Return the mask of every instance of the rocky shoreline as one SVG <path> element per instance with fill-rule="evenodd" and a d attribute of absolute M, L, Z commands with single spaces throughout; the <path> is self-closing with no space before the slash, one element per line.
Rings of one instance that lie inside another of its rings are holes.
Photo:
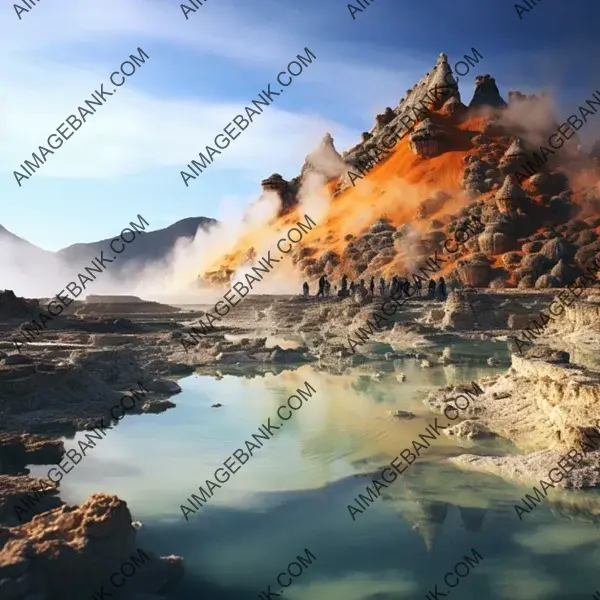
<path fill-rule="evenodd" d="M 448 433 L 465 443 L 483 436 L 496 436 L 512 441 L 521 453 L 497 457 L 466 454 L 450 459 L 457 466 L 519 480 L 539 480 L 571 446 L 581 447 L 583 432 L 597 427 L 600 372 L 595 362 L 600 304 L 593 290 L 586 290 L 536 339 L 534 348 L 521 354 L 511 341 L 528 320 L 552 304 L 553 290 L 479 290 L 451 292 L 446 302 L 416 298 L 409 300 L 384 328 L 353 352 L 348 349 L 347 336 L 381 304 L 379 297 L 327 298 L 268 296 L 249 297 L 213 331 L 200 338 L 192 348 L 180 342 L 204 307 L 188 311 L 167 307 L 145 312 L 136 307 L 127 315 L 122 304 L 103 305 L 98 316 L 90 309 L 61 319 L 18 354 L 9 340 L 27 316 L 27 301 L 10 296 L 0 307 L 0 596 L 12 600 L 62 598 L 69 594 L 62 571 L 85 566 L 89 579 L 75 584 L 83 586 L 107 577 L 105 555 L 126 559 L 134 550 L 135 529 L 124 501 L 97 493 L 79 507 L 66 506 L 59 496 L 61 486 L 30 476 L 27 464 L 59 464 L 66 456 L 61 437 L 92 430 L 101 422 L 116 425 L 119 417 L 110 412 L 128 390 L 142 382 L 148 393 L 130 410 L 131 414 L 158 413 L 176 406 L 169 398 L 181 391 L 175 380 L 194 372 L 262 375 L 310 363 L 316 368 L 338 374 L 356 365 L 405 357 L 422 358 L 422 366 L 458 362 L 452 350 L 453 341 L 477 339 L 508 342 L 513 352 L 507 373 L 479 382 L 485 391 Z M 150 575 L 132 579 L 131 592 L 147 594 L 138 598 L 156 598 L 184 575 L 182 557 L 162 557 Z M 597 485 L 600 452 L 585 452 L 585 466 L 557 485 L 577 488 Z M 441 412 L 456 390 L 449 388 L 431 395 L 424 401 L 431 410 Z M 32 496 L 38 498 L 21 524 L 17 518 L 15 506 Z M 564 346 L 577 346 L 578 364 L 572 364 Z"/>

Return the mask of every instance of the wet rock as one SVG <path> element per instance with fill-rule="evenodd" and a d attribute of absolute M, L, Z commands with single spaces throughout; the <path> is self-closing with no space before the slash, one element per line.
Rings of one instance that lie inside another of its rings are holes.
<path fill-rule="evenodd" d="M 296 349 L 282 349 L 281 347 L 277 346 L 271 353 L 269 357 L 269 361 L 276 363 L 293 363 L 302 362 L 306 360 L 304 353 L 304 351 Z"/>
<path fill-rule="evenodd" d="M 471 440 L 476 439 L 483 439 L 492 437 L 496 437 L 485 425 L 478 421 L 474 420 L 465 420 L 458 424 L 450 427 L 443 432 L 449 436 L 453 436 L 459 439 Z"/>
<path fill-rule="evenodd" d="M 401 420 L 411 420 L 417 416 L 414 413 L 407 411 L 400 410 L 390 411 L 391 416 L 392 416 Z"/>
<path fill-rule="evenodd" d="M 6 356 L 3 361 L 4 365 L 8 366 L 27 365 L 32 365 L 35 361 L 31 358 L 27 356 L 16 354 L 12 355 Z"/>
<path fill-rule="evenodd" d="M 158 414 L 176 406 L 174 403 L 167 399 L 158 399 L 145 402 L 141 407 L 141 412 L 148 414 Z"/>
<path fill-rule="evenodd" d="M 150 391 L 158 393 L 163 393 L 174 394 L 178 393 L 182 391 L 180 386 L 175 381 L 164 379 L 156 379 L 158 380 L 151 381 L 146 384 L 146 386 Z"/>
<path fill-rule="evenodd" d="M 216 408 L 222 407 L 223 406 L 222 404 L 217 402 L 218 403 L 211 404 L 211 407 Z"/>

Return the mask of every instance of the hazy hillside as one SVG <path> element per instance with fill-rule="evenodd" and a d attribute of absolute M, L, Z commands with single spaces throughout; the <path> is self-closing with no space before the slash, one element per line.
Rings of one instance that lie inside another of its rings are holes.
<path fill-rule="evenodd" d="M 15 235 L 0 225 L 0 289 L 12 289 L 19 295 L 30 297 L 52 296 L 77 276 L 91 260 L 105 250 L 105 257 L 111 257 L 106 252 L 113 237 L 99 241 L 75 244 L 56 252 L 46 251 Z M 213 219 L 202 217 L 191 217 L 179 221 L 168 227 L 154 231 L 140 232 L 134 241 L 126 247 L 118 262 L 110 264 L 110 273 L 99 282 L 94 282 L 94 293 L 127 293 L 128 289 L 123 286 L 123 276 L 119 277 L 124 267 L 132 267 L 161 261 L 168 257 L 179 240 L 191 240 L 200 228 L 206 231 L 218 222 Z M 134 277 L 128 276 L 128 282 L 131 286 L 135 285 Z"/>
<path fill-rule="evenodd" d="M 168 227 L 154 231 L 140 232 L 138 236 L 126 249 L 119 258 L 119 263 L 121 267 L 124 263 L 133 261 L 143 263 L 151 262 L 165 258 L 173 248 L 176 242 L 183 238 L 192 238 L 196 233 L 199 227 L 206 231 L 218 222 L 214 219 L 201 217 L 191 217 L 179 221 Z M 99 255 L 101 250 L 105 250 L 105 254 L 113 237 L 101 241 L 75 244 L 56 252 L 58 256 L 66 262 L 80 264 Z"/>

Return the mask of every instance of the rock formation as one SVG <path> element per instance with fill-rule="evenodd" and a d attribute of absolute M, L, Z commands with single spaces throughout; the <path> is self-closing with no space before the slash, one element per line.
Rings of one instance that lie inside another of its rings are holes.
<path fill-rule="evenodd" d="M 477 76 L 475 80 L 475 90 L 473 98 L 468 108 L 476 108 L 484 106 L 490 106 L 496 108 L 502 108 L 508 105 L 507 104 L 500 95 L 495 79 L 488 74 L 481 76 Z"/>
<path fill-rule="evenodd" d="M 516 212 L 517 210 L 526 208 L 528 201 L 527 195 L 518 182 L 515 176 L 510 174 L 505 177 L 503 185 L 498 191 L 495 196 L 495 201 L 500 212 L 508 214 Z"/>
<path fill-rule="evenodd" d="M 409 138 L 409 144 L 412 151 L 420 156 L 424 158 L 430 158 L 441 154 L 448 149 L 449 143 L 449 137 L 442 127 L 433 123 L 428 117 L 414 129 Z"/>
<path fill-rule="evenodd" d="M 274 192 L 278 194 L 281 200 L 281 214 L 285 214 L 291 210 L 292 210 L 296 202 L 296 199 L 291 186 L 280 174 L 276 173 L 261 182 L 263 192 Z"/>
<path fill-rule="evenodd" d="M 11 528 L 0 527 L 0 597 L 6 600 L 27 600 L 35 598 L 53 600 L 90 597 L 103 587 L 107 590 L 109 578 L 125 562 L 131 563 L 134 555 L 141 563 L 134 575 L 127 579 L 127 590 L 129 594 L 141 593 L 154 594 L 164 591 L 182 579 L 184 571 L 182 558 L 173 556 L 160 558 L 149 552 L 140 553 L 135 542 L 136 532 L 126 503 L 113 496 L 95 494 L 79 507 L 64 506 L 36 516 L 30 522 Z"/>
<path fill-rule="evenodd" d="M 528 157 L 527 152 L 520 138 L 515 138 L 510 146 L 503 156 L 499 164 L 499 168 L 503 175 L 507 175 L 512 173 L 516 173 L 527 161 Z"/>
<path fill-rule="evenodd" d="M 304 180 L 309 172 L 320 174 L 328 180 L 339 177 L 345 170 L 344 165 L 344 161 L 341 156 L 335 148 L 334 141 L 330 134 L 326 133 L 322 139 L 318 147 L 312 152 L 306 156 L 304 164 L 301 170 L 300 180 Z"/>

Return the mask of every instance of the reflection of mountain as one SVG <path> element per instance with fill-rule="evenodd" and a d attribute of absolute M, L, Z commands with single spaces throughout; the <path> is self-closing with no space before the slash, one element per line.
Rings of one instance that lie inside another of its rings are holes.
<path fill-rule="evenodd" d="M 464 507 L 458 507 L 461 515 L 461 520 L 465 529 L 470 532 L 478 532 L 481 528 L 484 518 L 486 514 L 486 510 L 480 508 Z"/>

